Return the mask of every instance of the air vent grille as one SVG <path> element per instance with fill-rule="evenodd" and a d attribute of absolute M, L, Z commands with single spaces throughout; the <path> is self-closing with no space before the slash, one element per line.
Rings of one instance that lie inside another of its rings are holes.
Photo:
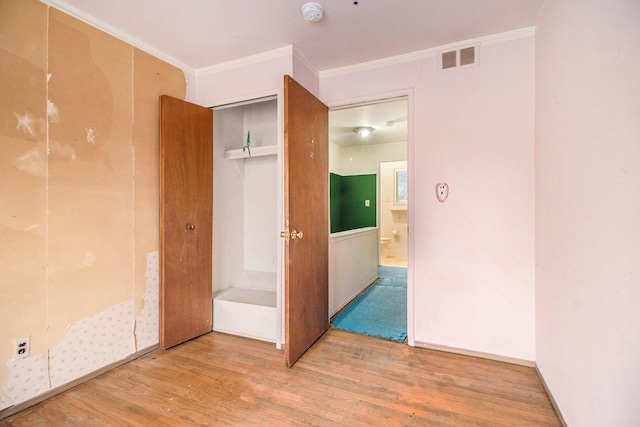
<path fill-rule="evenodd" d="M 446 52 L 442 53 L 442 69 L 444 69 L 453 68 L 457 66 L 457 52 L 455 51 L 449 51 L 451 52 Z"/>
<path fill-rule="evenodd" d="M 442 70 L 461 67 L 468 65 L 472 65 L 477 63 L 477 46 L 471 46 L 454 50 L 440 52 L 440 65 Z"/>
<path fill-rule="evenodd" d="M 459 53 L 460 57 L 460 64 L 461 66 L 473 64 L 475 61 L 475 47 L 472 47 L 474 46 L 466 48 L 460 49 Z"/>

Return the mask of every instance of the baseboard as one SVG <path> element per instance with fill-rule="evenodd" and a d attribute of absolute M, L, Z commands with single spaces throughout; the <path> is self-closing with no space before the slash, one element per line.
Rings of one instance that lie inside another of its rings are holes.
<path fill-rule="evenodd" d="M 357 291 L 345 302 L 336 309 L 333 314 L 330 315 L 330 319 L 331 321 L 345 308 L 358 297 L 366 290 L 376 282 L 380 278 L 377 276 L 372 279 L 364 285 Z"/>
<path fill-rule="evenodd" d="M 536 366 L 534 361 L 498 355 L 476 351 L 428 343 L 416 341 L 414 346 L 428 349 L 452 353 L 498 361 L 513 364 L 530 367 L 534 367 Z"/>
<path fill-rule="evenodd" d="M 158 344 L 140 350 L 121 360 L 110 364 L 88 374 L 55 388 L 51 389 L 46 392 L 35 397 L 7 408 L 0 412 L 0 421 L 5 419 L 46 400 L 58 394 L 62 393 L 118 367 L 123 365 L 148 354 L 158 349 Z"/>
<path fill-rule="evenodd" d="M 537 365 L 536 364 L 535 369 L 537 374 L 540 379 L 543 386 L 551 402 L 553 408 L 555 412 L 563 427 L 569 427 L 563 417 L 559 407 L 553 395 L 546 382 Z"/>

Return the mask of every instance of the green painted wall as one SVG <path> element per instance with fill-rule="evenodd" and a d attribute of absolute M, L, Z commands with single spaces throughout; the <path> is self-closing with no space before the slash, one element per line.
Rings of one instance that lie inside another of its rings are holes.
<path fill-rule="evenodd" d="M 331 233 L 372 226 L 376 226 L 376 174 L 342 176 L 332 173 L 330 175 L 330 211 Z M 365 200 L 370 200 L 370 206 L 365 206 Z"/>

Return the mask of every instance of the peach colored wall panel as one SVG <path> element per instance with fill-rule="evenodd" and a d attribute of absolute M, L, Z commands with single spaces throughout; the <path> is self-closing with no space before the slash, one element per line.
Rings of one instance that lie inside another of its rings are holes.
<path fill-rule="evenodd" d="M 159 189 L 158 98 L 161 93 L 184 99 L 187 87 L 183 72 L 111 36 L 36 0 L 0 0 L 0 205 L 0 410 L 23 402 L 111 364 L 158 343 L 158 205 Z M 31 337 L 30 356 L 20 359 L 13 358 L 13 342 L 21 337 Z"/>
<path fill-rule="evenodd" d="M 186 92 L 186 83 L 183 71 L 160 60 L 134 47 L 133 59 L 134 63 L 134 92 L 133 107 L 134 113 L 133 140 L 135 161 L 134 166 L 135 254 L 136 313 L 141 311 L 143 294 L 148 303 L 146 292 L 149 277 L 147 257 L 152 252 L 159 251 L 159 135 L 158 110 L 159 96 L 165 94 L 184 100 Z M 157 329 L 155 332 L 157 344 Z M 157 282 L 155 288 L 157 293 Z"/>
<path fill-rule="evenodd" d="M 70 323 L 93 314 L 124 300 L 133 298 L 133 169 L 132 138 L 132 46 L 51 8 L 49 24 L 49 97 L 58 110 L 58 119 L 50 124 L 49 193 L 49 308 L 51 342 L 60 341 Z"/>
<path fill-rule="evenodd" d="M 20 1 L 0 0 L 0 136 L 0 384 L 4 384 L 10 375 L 6 361 L 13 358 L 13 340 L 26 336 L 32 336 L 32 350 L 44 350 L 46 320 L 45 251 L 46 205 L 45 191 L 46 155 L 46 6 L 36 1 Z M 0 409 L 9 402 L 7 395 L 0 398 Z M 18 390 L 10 396 L 21 395 Z"/>

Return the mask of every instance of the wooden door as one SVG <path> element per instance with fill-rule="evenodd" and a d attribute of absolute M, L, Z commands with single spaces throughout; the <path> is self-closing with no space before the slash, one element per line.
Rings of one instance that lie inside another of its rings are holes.
<path fill-rule="evenodd" d="M 213 110 L 167 96 L 160 96 L 160 281 L 159 340 L 161 348 L 166 349 L 208 332 L 212 331 L 212 208 L 213 186 Z"/>
<path fill-rule="evenodd" d="M 287 366 L 292 366 L 298 359 L 329 327 L 328 306 L 328 114 L 327 107 L 289 76 L 284 76 L 284 209 L 286 233 L 302 232 L 302 237 L 292 236 L 285 240 L 285 357 Z"/>

